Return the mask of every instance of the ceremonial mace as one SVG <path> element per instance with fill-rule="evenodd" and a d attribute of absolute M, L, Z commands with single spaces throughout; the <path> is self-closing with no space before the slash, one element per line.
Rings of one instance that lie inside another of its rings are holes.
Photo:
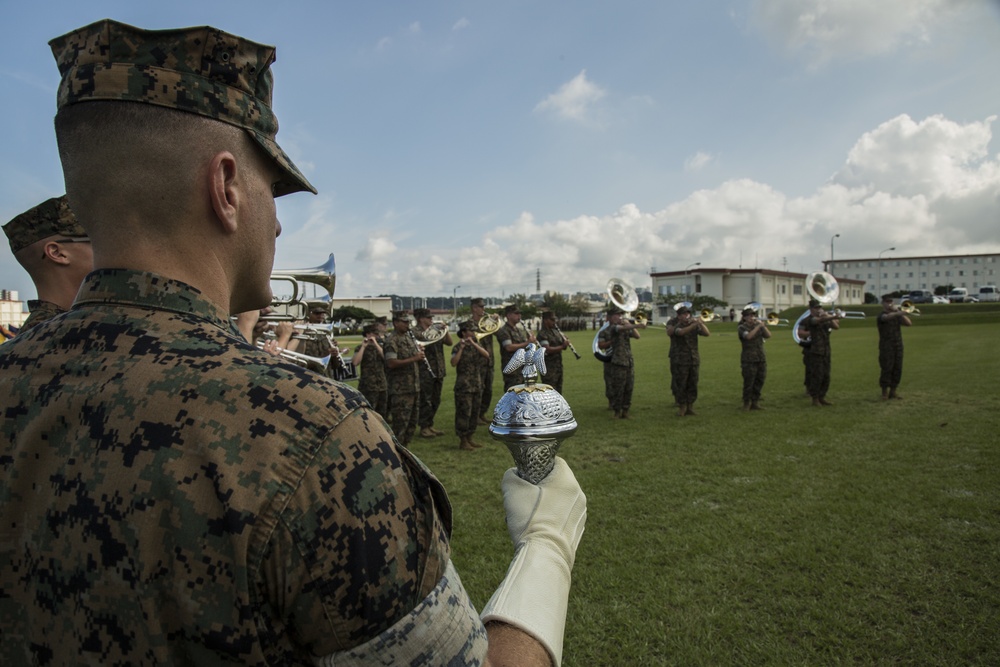
<path fill-rule="evenodd" d="M 508 389 L 497 403 L 489 430 L 492 437 L 504 442 L 514 459 L 518 476 L 536 485 L 553 470 L 555 457 L 562 441 L 574 434 L 578 425 L 566 400 L 554 387 L 539 382 L 540 376 L 546 372 L 544 357 L 545 349 L 531 342 L 527 347 L 518 349 L 503 370 L 504 374 L 521 373 L 524 382 Z"/>

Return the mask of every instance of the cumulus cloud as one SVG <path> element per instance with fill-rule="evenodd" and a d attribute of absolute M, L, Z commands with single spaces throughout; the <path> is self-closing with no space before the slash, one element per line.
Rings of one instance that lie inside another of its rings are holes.
<path fill-rule="evenodd" d="M 950 254 L 997 251 L 997 223 L 1000 216 L 1000 156 L 988 154 L 993 118 L 962 124 L 937 115 L 918 121 L 901 115 L 864 134 L 848 152 L 842 169 L 807 196 L 791 198 L 772 186 L 749 179 L 728 180 L 714 188 L 698 190 L 658 211 L 644 211 L 629 203 L 613 213 L 550 221 L 538 220 L 528 211 L 488 232 L 476 247 L 449 248 L 446 243 L 396 247 L 386 236 L 373 236 L 358 257 L 378 264 L 369 279 L 385 285 L 383 291 L 421 294 L 448 293 L 456 285 L 479 285 L 483 294 L 534 292 L 534 269 L 541 266 L 544 289 L 599 292 L 610 277 L 619 277 L 639 285 L 648 285 L 651 266 L 661 271 L 680 270 L 696 260 L 705 267 L 748 268 L 756 267 L 803 272 L 816 271 L 827 257 L 831 235 L 839 233 L 837 257 L 871 257 L 884 247 L 896 246 L 898 255 Z"/>
<path fill-rule="evenodd" d="M 836 58 L 853 58 L 891 52 L 902 46 L 930 42 L 932 31 L 966 5 L 970 4 L 970 0 L 847 0 L 835 2 L 827 0 L 752 0 L 750 7 L 750 23 L 782 43 L 790 51 L 804 54 L 815 66 Z"/>
<path fill-rule="evenodd" d="M 695 172 L 699 171 L 709 164 L 713 159 L 711 155 L 705 152 L 699 151 L 694 155 L 687 158 L 684 163 L 684 170 L 687 172 Z"/>
<path fill-rule="evenodd" d="M 562 118 L 578 121 L 585 121 L 596 103 L 606 95 L 606 91 L 586 78 L 586 70 L 582 70 L 579 74 L 536 105 L 535 112 L 550 112 Z"/>
<path fill-rule="evenodd" d="M 470 26 L 470 21 L 466 18 L 463 17 L 454 24 L 452 28 L 453 31 L 457 31 L 465 29 Z"/>

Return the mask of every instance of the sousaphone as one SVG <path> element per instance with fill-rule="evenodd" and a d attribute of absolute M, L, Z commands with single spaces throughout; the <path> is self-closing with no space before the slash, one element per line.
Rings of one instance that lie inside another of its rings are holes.
<path fill-rule="evenodd" d="M 619 278 L 613 278 L 608 281 L 606 288 L 610 304 L 627 314 L 636 310 L 639 303 L 638 296 L 635 288 L 625 281 Z M 610 362 L 613 352 L 612 346 L 602 350 L 598 345 L 601 332 L 609 326 L 606 321 L 595 335 L 592 345 L 592 352 L 599 361 L 606 363 Z"/>

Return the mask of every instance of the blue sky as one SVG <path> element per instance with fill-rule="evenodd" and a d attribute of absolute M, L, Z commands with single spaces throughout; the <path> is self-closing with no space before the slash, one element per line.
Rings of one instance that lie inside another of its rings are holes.
<path fill-rule="evenodd" d="M 649 269 L 679 270 L 692 263 L 812 271 L 828 258 L 833 234 L 837 258 L 871 256 L 892 245 L 898 255 L 1000 251 L 1000 144 L 992 135 L 1000 104 L 995 72 L 1000 58 L 1000 2 L 993 0 L 739 0 L 711 2 L 297 2 L 13 2 L 3 0 L 7 34 L 0 44 L 0 76 L 6 104 L 0 105 L 0 219 L 4 221 L 64 189 L 52 130 L 57 73 L 47 40 L 105 16 L 150 29 L 208 24 L 277 47 L 274 106 L 281 125 L 278 140 L 320 192 L 279 199 L 282 226 L 275 263 L 278 268 L 310 268 L 337 254 L 339 296 L 453 294 L 498 296 L 535 291 L 535 271 L 540 268 L 542 290 L 600 291 L 612 276 L 647 286 Z M 6 251 L 0 255 L 0 287 L 34 295 L 30 281 Z"/>

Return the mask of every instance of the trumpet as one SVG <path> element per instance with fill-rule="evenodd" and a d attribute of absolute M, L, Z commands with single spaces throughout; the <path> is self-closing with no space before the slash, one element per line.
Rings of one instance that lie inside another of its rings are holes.
<path fill-rule="evenodd" d="M 898 310 L 909 315 L 921 315 L 920 310 L 914 305 L 912 301 L 908 300 L 904 300 L 899 304 Z"/>
<path fill-rule="evenodd" d="M 701 310 L 698 317 L 692 319 L 698 319 L 705 323 L 710 322 L 720 317 L 714 311 L 709 308 L 706 308 Z"/>
<path fill-rule="evenodd" d="M 836 309 L 831 312 L 841 319 L 866 319 L 866 314 L 862 311 L 845 311 L 840 309 Z"/>
<path fill-rule="evenodd" d="M 332 354 L 321 357 L 314 357 L 283 348 L 277 348 L 279 355 L 283 358 L 304 367 L 308 366 L 311 364 L 317 365 L 323 368 L 327 368 L 332 358 Z M 264 339 L 259 339 L 256 344 L 259 349 L 263 349 L 265 344 Z"/>

